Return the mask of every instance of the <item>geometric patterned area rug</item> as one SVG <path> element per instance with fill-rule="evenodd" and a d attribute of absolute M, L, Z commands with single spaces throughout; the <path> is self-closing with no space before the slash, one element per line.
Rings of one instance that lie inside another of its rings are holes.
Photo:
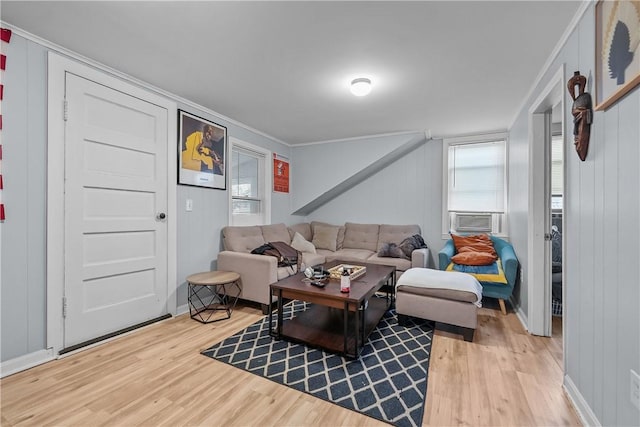
<path fill-rule="evenodd" d="M 272 338 L 268 330 L 268 316 L 201 353 L 204 355 L 341 406 L 397 426 L 419 426 L 422 422 L 426 394 L 429 359 L 433 334 L 433 323 L 414 319 L 410 320 L 407 326 L 399 326 L 394 310 L 388 310 L 369 336 L 357 360 L 352 360 L 300 344 Z M 283 317 L 287 319 L 306 309 L 308 302 L 294 301 L 284 306 Z"/>

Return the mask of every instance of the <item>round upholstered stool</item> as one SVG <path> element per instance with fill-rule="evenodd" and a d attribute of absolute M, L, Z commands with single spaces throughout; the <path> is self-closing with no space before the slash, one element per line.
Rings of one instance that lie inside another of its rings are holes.
<path fill-rule="evenodd" d="M 212 271 L 194 274 L 187 277 L 188 287 L 188 303 L 191 318 L 203 323 L 208 323 L 222 320 L 229 319 L 238 299 L 241 290 L 239 282 L 240 277 L 239 273 L 226 271 Z"/>

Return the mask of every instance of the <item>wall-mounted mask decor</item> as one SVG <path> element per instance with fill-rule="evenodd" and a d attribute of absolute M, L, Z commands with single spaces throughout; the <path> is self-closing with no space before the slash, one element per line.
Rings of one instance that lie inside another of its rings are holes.
<path fill-rule="evenodd" d="M 592 102 L 591 95 L 584 91 L 586 86 L 586 78 L 581 75 L 579 71 L 575 71 L 573 77 L 567 82 L 567 87 L 571 96 L 574 101 L 572 107 L 572 114 L 574 118 L 574 142 L 577 153 L 581 160 L 585 161 L 587 154 L 590 136 L 590 128 L 592 121 Z M 576 87 L 578 92 L 576 95 Z"/>

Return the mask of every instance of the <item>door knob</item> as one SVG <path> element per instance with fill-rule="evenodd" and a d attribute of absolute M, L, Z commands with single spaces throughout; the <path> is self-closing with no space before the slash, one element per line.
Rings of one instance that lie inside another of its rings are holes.
<path fill-rule="evenodd" d="M 166 214 L 164 213 L 159 213 L 158 215 L 157 213 L 156 219 L 159 220 L 164 220 L 166 218 Z"/>

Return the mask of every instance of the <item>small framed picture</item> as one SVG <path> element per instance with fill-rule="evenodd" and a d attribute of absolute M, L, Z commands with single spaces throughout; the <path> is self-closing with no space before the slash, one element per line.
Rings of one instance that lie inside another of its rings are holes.
<path fill-rule="evenodd" d="M 227 128 L 178 109 L 179 130 L 178 135 L 178 184 L 189 185 L 217 189 L 226 190 L 226 176 Z"/>
<path fill-rule="evenodd" d="M 595 5 L 596 33 L 596 55 L 595 90 L 595 110 L 604 110 L 611 106 L 640 83 L 640 4 L 636 1 L 623 0 L 615 1 L 600 1 Z"/>

